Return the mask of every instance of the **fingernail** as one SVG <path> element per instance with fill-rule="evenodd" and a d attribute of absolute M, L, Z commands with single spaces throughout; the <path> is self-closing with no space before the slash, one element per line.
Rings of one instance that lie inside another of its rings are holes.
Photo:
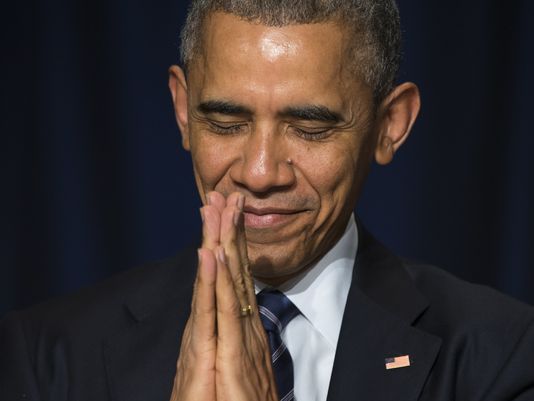
<path fill-rule="evenodd" d="M 202 259 L 202 257 L 200 249 L 197 249 L 198 260 L 199 264 L 201 263 Z"/>
<path fill-rule="evenodd" d="M 224 250 L 222 247 L 219 247 L 217 250 L 217 257 L 218 259 L 221 263 L 226 265 L 227 264 L 226 257 Z"/>
<path fill-rule="evenodd" d="M 236 210 L 234 213 L 233 217 L 233 221 L 235 226 L 238 226 L 239 221 L 241 212 L 240 210 Z"/>
<path fill-rule="evenodd" d="M 203 208 L 200 208 L 200 213 L 202 222 L 206 221 L 205 220 L 204 212 Z"/>
<path fill-rule="evenodd" d="M 244 207 L 245 200 L 245 196 L 241 194 L 240 193 L 238 200 L 238 207 L 240 211 L 242 211 Z"/>

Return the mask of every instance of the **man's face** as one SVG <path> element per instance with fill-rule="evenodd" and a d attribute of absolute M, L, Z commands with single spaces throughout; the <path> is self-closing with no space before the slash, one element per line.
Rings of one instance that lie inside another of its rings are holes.
<path fill-rule="evenodd" d="M 343 30 L 333 23 L 271 27 L 243 21 L 232 15 L 216 13 L 207 21 L 204 32 L 203 51 L 190 67 L 187 85 L 187 111 L 181 125 L 184 147 L 191 151 L 197 184 L 203 199 L 208 191 L 217 191 L 226 196 L 237 190 L 245 195 L 245 225 L 249 259 L 255 276 L 268 282 L 280 282 L 298 273 L 325 254 L 343 233 L 359 194 L 374 152 L 376 140 L 373 130 L 372 90 L 349 73 L 344 56 L 346 39 Z"/>

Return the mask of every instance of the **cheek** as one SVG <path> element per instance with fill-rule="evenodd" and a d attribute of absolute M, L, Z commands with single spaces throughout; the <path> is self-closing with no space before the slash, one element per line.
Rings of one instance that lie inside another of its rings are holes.
<path fill-rule="evenodd" d="M 194 134 L 191 143 L 191 154 L 198 183 L 203 189 L 207 191 L 215 189 L 216 185 L 223 179 L 231 165 L 233 155 L 231 154 L 230 149 L 219 141 L 215 141 L 213 137 L 200 134 Z"/>
<path fill-rule="evenodd" d="M 303 159 L 302 165 L 302 172 L 311 186 L 320 198 L 322 207 L 331 208 L 336 207 L 331 203 L 345 203 L 351 192 L 351 188 L 355 182 L 355 172 L 357 169 L 357 163 L 358 157 L 352 152 L 353 147 L 335 145 L 331 147 L 308 151 Z"/>

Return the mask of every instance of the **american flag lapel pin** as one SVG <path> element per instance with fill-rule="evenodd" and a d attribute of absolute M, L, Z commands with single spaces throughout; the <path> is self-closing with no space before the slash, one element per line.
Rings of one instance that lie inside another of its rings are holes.
<path fill-rule="evenodd" d="M 409 355 L 404 355 L 402 356 L 386 358 L 385 359 L 385 364 L 386 370 L 402 368 L 407 367 L 409 367 L 411 364 Z"/>

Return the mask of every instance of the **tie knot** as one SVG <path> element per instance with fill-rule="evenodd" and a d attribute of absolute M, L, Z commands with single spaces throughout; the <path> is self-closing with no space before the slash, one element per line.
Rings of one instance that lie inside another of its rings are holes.
<path fill-rule="evenodd" d="M 280 334 L 285 326 L 296 316 L 301 312 L 298 309 L 284 294 L 277 290 L 270 290 L 263 290 L 257 294 L 257 300 L 262 323 L 266 331 L 276 331 Z"/>

